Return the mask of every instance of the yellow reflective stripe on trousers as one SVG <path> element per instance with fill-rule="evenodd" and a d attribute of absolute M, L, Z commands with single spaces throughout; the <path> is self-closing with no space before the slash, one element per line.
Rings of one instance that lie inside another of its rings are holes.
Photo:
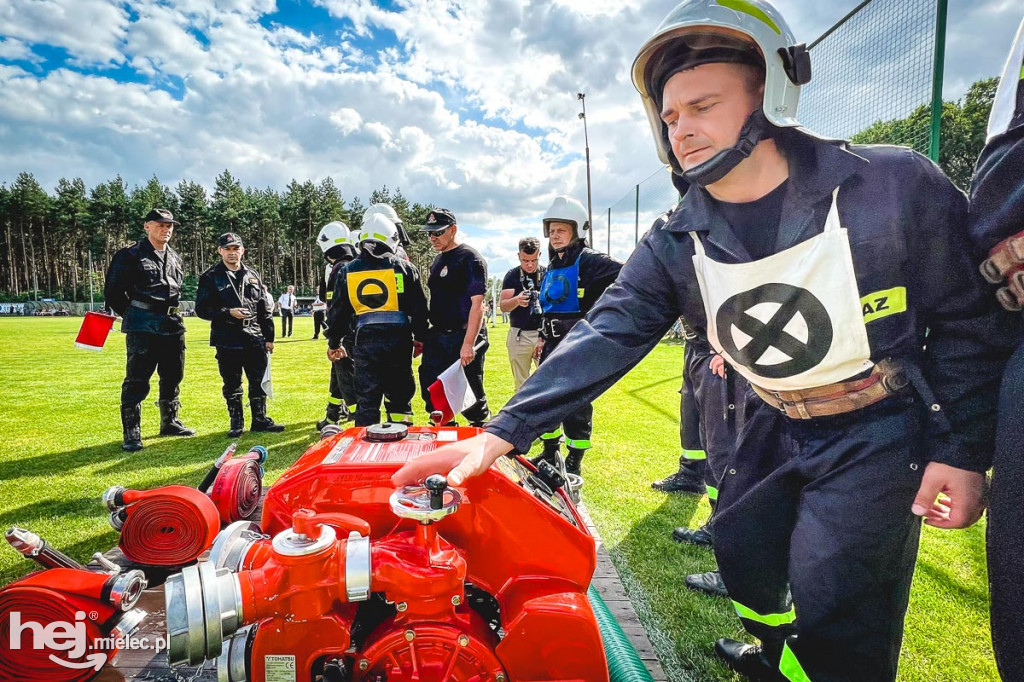
<path fill-rule="evenodd" d="M 568 448 L 581 449 L 590 449 L 592 445 L 590 440 L 575 440 L 566 438 L 566 444 Z"/>
<path fill-rule="evenodd" d="M 762 615 L 743 605 L 733 600 L 734 607 L 739 617 L 773 627 L 776 627 L 793 623 L 796 619 L 794 607 L 791 607 L 787 612 Z"/>
<path fill-rule="evenodd" d="M 713 501 L 717 501 L 719 493 L 718 489 L 709 485 L 705 485 L 707 494 L 709 500 Z"/>
<path fill-rule="evenodd" d="M 787 641 L 784 646 L 780 661 L 779 669 L 783 676 L 792 682 L 811 682 L 811 680 L 804 670 L 790 647 Z"/>
<path fill-rule="evenodd" d="M 691 450 L 683 449 L 683 458 L 687 460 L 697 461 L 706 459 L 706 450 Z"/>
<path fill-rule="evenodd" d="M 328 398 L 328 403 L 334 405 L 341 405 L 343 402 L 343 400 L 332 396 Z"/>
<path fill-rule="evenodd" d="M 548 440 L 553 439 L 560 438 L 562 434 L 561 427 L 551 432 L 545 433 L 539 437 L 543 440 Z"/>

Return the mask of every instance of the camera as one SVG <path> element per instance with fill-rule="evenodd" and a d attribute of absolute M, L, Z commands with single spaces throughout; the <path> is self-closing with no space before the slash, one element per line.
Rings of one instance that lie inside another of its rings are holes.
<path fill-rule="evenodd" d="M 528 308 L 531 316 L 541 316 L 543 312 L 539 300 L 539 291 L 536 290 L 534 280 L 524 273 L 521 276 L 521 283 L 525 291 L 528 291 L 530 302 Z"/>

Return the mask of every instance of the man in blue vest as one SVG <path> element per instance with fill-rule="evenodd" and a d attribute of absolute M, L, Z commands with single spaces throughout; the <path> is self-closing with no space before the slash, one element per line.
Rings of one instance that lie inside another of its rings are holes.
<path fill-rule="evenodd" d="M 984 510 L 982 488 L 993 450 L 996 394 L 1008 351 L 1006 323 L 970 255 L 966 198 L 929 160 L 907 149 L 824 140 L 800 128 L 796 115 L 801 86 L 810 80 L 810 55 L 794 38 L 781 14 L 765 0 L 685 0 L 672 11 L 640 50 L 632 71 L 662 160 L 671 166 L 677 187 L 689 187 L 673 215 L 645 235 L 612 287 L 480 435 L 410 462 L 392 478 L 397 485 L 442 470 L 454 486 L 484 471 L 502 454 L 527 448 L 535 437 L 594 399 L 639 362 L 681 315 L 750 383 L 753 402 L 719 491 L 714 548 L 722 578 L 742 623 L 761 645 L 722 638 L 714 647 L 729 667 L 751 679 L 828 682 L 895 679 L 922 517 L 938 528 L 968 527 Z"/>
<path fill-rule="evenodd" d="M 621 262 L 587 247 L 586 238 L 590 226 L 587 212 L 580 202 L 568 197 L 557 197 L 543 216 L 543 234 L 548 239 L 549 265 L 541 284 L 539 298 L 542 314 L 540 339 L 536 348 L 540 364 L 554 351 L 576 323 L 584 317 L 605 290 L 616 278 L 622 266 Z M 593 422 L 593 406 L 587 403 L 563 419 L 561 425 L 541 435 L 543 451 L 540 457 L 553 463 L 560 452 L 560 442 L 564 431 L 567 448 L 565 462 L 567 473 L 580 475 L 582 458 L 590 447 Z"/>

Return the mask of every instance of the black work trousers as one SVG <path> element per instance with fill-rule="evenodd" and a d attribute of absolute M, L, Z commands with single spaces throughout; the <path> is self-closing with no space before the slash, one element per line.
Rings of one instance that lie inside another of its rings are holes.
<path fill-rule="evenodd" d="M 443 371 L 460 359 L 461 348 L 465 337 L 465 330 L 443 331 L 435 328 L 430 330 L 424 344 L 421 364 L 419 369 L 420 389 L 428 414 L 434 410 L 429 393 L 429 388 Z M 481 424 L 491 417 L 483 384 L 484 362 L 488 347 L 486 326 L 482 326 L 474 346 L 485 343 L 476 353 L 474 361 L 464 367 L 468 383 L 479 400 L 462 413 L 470 423 Z"/>
<path fill-rule="evenodd" d="M 319 338 L 320 331 L 327 328 L 326 327 L 325 319 L 326 313 L 325 311 L 318 310 L 313 312 L 314 334 L 314 339 Z"/>
<path fill-rule="evenodd" d="M 991 624 L 993 645 L 998 668 L 1002 679 L 1008 681 L 1024 680 L 1024 648 L 1020 645 L 1024 632 L 1024 530 L 1024 507 L 1020 504 L 1024 493 L 1024 419 L 1024 344 L 1020 344 L 1005 369 L 998 404 L 998 421 L 989 512 L 987 553 L 991 596 Z"/>
<path fill-rule="evenodd" d="M 910 512 L 926 464 L 922 460 L 922 410 L 899 396 L 848 414 L 804 421 L 788 419 L 764 403 L 750 408 L 750 402 L 760 400 L 748 390 L 747 419 L 721 485 L 715 521 L 715 552 L 724 583 L 745 628 L 781 656 L 780 669 L 791 679 L 809 679 L 815 682 L 891 681 L 895 679 L 920 530 L 920 520 Z"/>
<path fill-rule="evenodd" d="M 726 378 L 721 377 L 713 373 L 710 366 L 714 353 L 695 345 L 688 345 L 684 356 L 685 368 L 685 379 L 692 396 L 693 408 L 690 412 L 696 413 L 700 443 L 705 454 L 704 481 L 712 511 L 716 508 L 719 488 L 727 466 L 735 453 L 738 432 L 742 424 L 743 404 L 737 400 L 742 397 L 742 387 L 746 385 L 745 380 L 730 367 L 726 366 Z"/>
<path fill-rule="evenodd" d="M 121 405 L 128 406 L 140 404 L 148 395 L 150 390 L 150 380 L 155 370 L 159 374 L 159 400 L 170 401 L 178 397 L 180 384 L 183 378 L 185 347 L 184 335 L 161 335 L 142 332 L 128 332 L 126 340 L 127 357 L 125 378 L 122 384 L 121 397 Z"/>
<path fill-rule="evenodd" d="M 593 425 L 593 405 L 588 403 L 563 419 L 561 430 L 564 434 L 567 447 L 579 450 L 586 450 L 591 448 L 592 444 L 591 440 Z M 538 366 L 544 362 L 561 342 L 565 335 L 554 338 L 546 339 L 539 361 Z M 542 435 L 540 439 L 545 440 L 559 437 L 559 431 L 557 428 L 551 432 Z"/>
<path fill-rule="evenodd" d="M 331 369 L 329 389 L 331 403 L 338 403 L 343 402 L 348 406 L 353 408 L 357 403 L 354 374 L 354 362 L 352 357 L 345 357 L 331 363 Z M 353 347 L 346 344 L 346 350 Z"/>
<path fill-rule="evenodd" d="M 262 387 L 262 382 L 268 363 L 268 359 L 265 347 L 262 343 L 260 346 L 251 346 L 244 348 L 237 348 L 217 347 L 216 356 L 219 371 L 223 381 L 222 392 L 225 399 L 241 398 L 243 394 L 242 383 L 243 371 L 248 382 L 248 395 L 249 399 L 266 397 L 266 393 Z"/>
<path fill-rule="evenodd" d="M 389 421 L 412 421 L 412 402 L 416 388 L 412 370 L 412 335 L 408 326 L 394 325 L 367 325 L 357 328 L 354 355 L 356 400 L 355 426 L 366 426 L 381 423 L 380 406 L 383 398 Z"/>
<path fill-rule="evenodd" d="M 281 308 L 281 320 L 282 330 L 281 337 L 283 338 L 291 335 L 293 327 L 293 313 L 291 309 L 287 309 Z"/>

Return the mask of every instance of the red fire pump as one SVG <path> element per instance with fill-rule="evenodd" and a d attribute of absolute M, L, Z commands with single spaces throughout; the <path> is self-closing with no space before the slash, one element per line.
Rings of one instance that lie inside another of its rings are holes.
<path fill-rule="evenodd" d="M 147 613 L 134 607 L 148 583 L 139 570 L 123 571 L 96 555 L 103 570 L 90 570 L 50 546 L 36 534 L 16 527 L 7 531 L 6 538 L 15 549 L 43 566 L 45 570 L 34 572 L 0 590 L 0 679 L 39 682 L 84 682 L 95 677 L 104 664 L 118 652 L 127 638 L 139 627 Z"/>
<path fill-rule="evenodd" d="M 110 523 L 120 534 L 118 544 L 124 555 L 136 564 L 152 566 L 178 566 L 193 562 L 211 546 L 223 523 L 231 523 L 251 516 L 258 505 L 262 492 L 263 464 L 267 457 L 267 450 L 261 446 L 256 446 L 243 456 L 234 457 L 236 444 L 232 443 L 214 463 L 197 489 L 179 485 L 167 486 L 147 491 L 129 490 L 119 486 L 108 488 L 103 495 L 103 502 L 111 512 Z"/>
<path fill-rule="evenodd" d="M 443 476 L 430 476 L 422 485 L 395 490 L 389 478 L 403 463 L 444 443 L 478 434 L 478 428 L 420 428 L 388 424 L 347 430 L 313 445 L 266 494 L 261 527 L 245 521 L 230 525 L 218 536 L 209 561 L 187 568 L 166 582 L 168 656 L 172 665 L 196 664 L 217 657 L 221 681 L 360 682 L 608 682 L 609 676 L 599 628 L 586 594 L 596 563 L 595 544 L 558 477 L 544 476 L 524 459 L 501 458 L 486 475 L 469 480 L 463 489 L 449 489 Z"/>

